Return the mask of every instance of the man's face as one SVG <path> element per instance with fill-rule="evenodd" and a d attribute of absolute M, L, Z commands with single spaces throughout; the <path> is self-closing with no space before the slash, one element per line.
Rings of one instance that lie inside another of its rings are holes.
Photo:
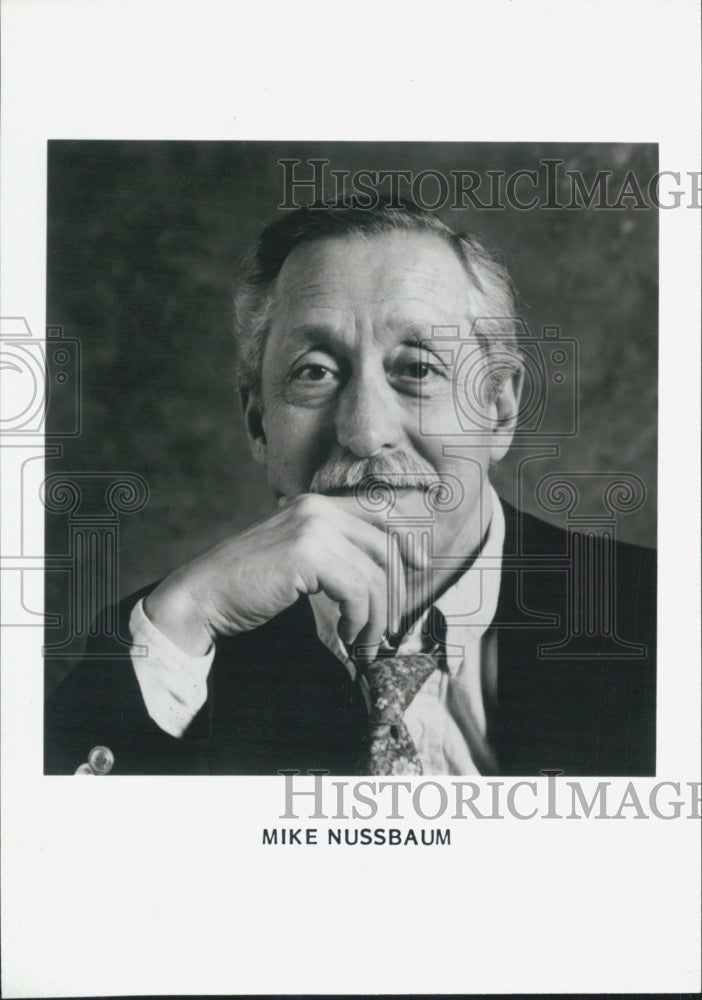
<path fill-rule="evenodd" d="M 388 517 L 417 521 L 431 517 L 434 554 L 471 553 L 480 542 L 490 515 L 486 478 L 490 461 L 500 458 L 510 444 L 508 408 L 516 411 L 515 387 L 507 381 L 496 398 L 478 407 L 464 378 L 468 368 L 478 376 L 485 369 L 474 344 L 472 366 L 461 355 L 461 385 L 456 380 L 460 340 L 439 341 L 435 335 L 468 337 L 474 316 L 472 283 L 450 246 L 433 234 L 397 232 L 367 237 L 330 237 L 301 245 L 287 258 L 276 283 L 271 323 L 262 363 L 261 400 L 249 399 L 246 413 L 255 457 L 265 464 L 273 495 L 290 499 L 319 483 L 329 483 L 325 464 L 336 457 L 342 462 L 364 459 L 377 479 L 402 487 L 406 479 L 381 472 L 397 468 L 421 473 L 427 484 L 444 482 L 456 500 L 439 511 L 414 476 L 411 488 L 397 489 L 397 502 Z M 465 433 L 466 412 L 475 414 L 471 432 Z"/>

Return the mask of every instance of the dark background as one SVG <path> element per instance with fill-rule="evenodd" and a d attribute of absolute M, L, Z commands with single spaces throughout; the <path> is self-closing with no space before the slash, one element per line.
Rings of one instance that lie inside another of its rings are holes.
<path fill-rule="evenodd" d="M 538 169 L 541 158 L 558 157 L 566 161 L 561 169 L 580 169 L 589 185 L 597 170 L 612 170 L 610 189 L 616 195 L 628 169 L 634 170 L 644 187 L 657 168 L 657 148 L 651 145 L 581 144 L 81 142 L 55 141 L 48 146 L 47 322 L 81 343 L 81 435 L 62 439 L 62 457 L 47 461 L 47 472 L 138 472 L 149 484 L 149 501 L 141 511 L 120 517 L 119 576 L 122 596 L 155 579 L 272 510 L 262 470 L 250 458 L 235 391 L 231 325 L 234 264 L 283 201 L 282 157 L 330 159 L 330 169 L 434 169 L 440 171 Z M 527 463 L 518 478 L 516 465 L 525 452 L 514 451 L 494 472 L 493 483 L 508 500 L 518 500 L 525 509 L 563 524 L 539 509 L 533 492 L 536 481 L 549 471 L 635 472 L 645 483 L 648 497 L 638 512 L 618 517 L 618 538 L 655 547 L 656 531 L 657 317 L 657 211 L 623 210 L 442 210 L 441 217 L 456 228 L 472 230 L 503 252 L 522 296 L 522 313 L 534 337 L 544 325 L 560 325 L 562 337 L 578 341 L 580 424 L 577 436 L 559 440 L 559 457 Z M 67 613 L 67 575 L 47 572 L 46 612 Z M 66 550 L 66 517 L 47 516 L 47 554 Z M 601 482 L 585 485 L 581 510 L 601 515 Z M 68 421 L 58 397 L 49 412 L 48 434 Z M 49 661 L 47 688 L 75 661 Z M 487 178 L 478 195 L 487 201 Z"/>

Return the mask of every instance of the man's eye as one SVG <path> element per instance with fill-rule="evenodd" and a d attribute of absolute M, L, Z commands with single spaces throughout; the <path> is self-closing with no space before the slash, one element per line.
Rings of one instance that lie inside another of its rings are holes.
<path fill-rule="evenodd" d="M 416 362 L 406 366 L 404 373 L 415 379 L 425 379 L 431 374 L 433 370 L 431 365 L 426 362 Z"/>
<path fill-rule="evenodd" d="M 325 366 L 316 364 L 307 364 L 298 369 L 294 374 L 294 378 L 299 381 L 308 382 L 327 382 L 336 377 L 336 373 Z"/>
<path fill-rule="evenodd" d="M 401 373 L 402 376 L 415 381 L 423 381 L 440 374 L 438 367 L 428 361 L 418 361 L 414 362 L 410 362 L 402 366 Z"/>

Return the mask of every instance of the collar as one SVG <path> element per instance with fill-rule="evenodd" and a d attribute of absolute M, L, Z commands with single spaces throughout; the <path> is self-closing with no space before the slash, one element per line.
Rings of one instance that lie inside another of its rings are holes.
<path fill-rule="evenodd" d="M 492 510 L 490 523 L 482 549 L 469 568 L 433 605 L 443 614 L 446 624 L 446 663 L 451 674 L 455 675 L 463 662 L 466 645 L 478 643 L 492 623 L 496 610 L 500 587 L 502 555 L 505 535 L 505 519 L 500 500 L 492 485 L 488 484 Z M 352 678 L 356 678 L 356 668 L 337 632 L 339 613 L 338 606 L 322 592 L 309 597 L 314 615 L 318 637 L 347 668 Z M 400 642 L 397 653 L 402 656 L 423 651 L 422 626 L 431 609 L 428 609 L 413 625 Z"/>

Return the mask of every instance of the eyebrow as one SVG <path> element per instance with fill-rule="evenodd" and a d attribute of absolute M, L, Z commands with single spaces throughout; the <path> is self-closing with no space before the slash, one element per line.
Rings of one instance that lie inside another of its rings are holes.
<path fill-rule="evenodd" d="M 320 323 L 303 323 L 290 328 L 284 334 L 284 339 L 304 337 L 308 339 L 325 338 L 333 337 L 337 333 L 337 329 L 332 325 L 326 326 Z"/>
<path fill-rule="evenodd" d="M 412 346 L 425 347 L 431 340 L 431 332 L 421 328 L 415 324 L 409 324 L 403 332 L 404 334 L 401 344 L 408 346 Z"/>
<path fill-rule="evenodd" d="M 418 349 L 428 352 L 443 361 L 445 360 L 441 352 L 442 342 L 437 343 L 432 333 L 431 324 L 429 330 L 415 323 L 410 323 L 404 331 L 404 337 L 398 342 L 399 346 Z"/>

